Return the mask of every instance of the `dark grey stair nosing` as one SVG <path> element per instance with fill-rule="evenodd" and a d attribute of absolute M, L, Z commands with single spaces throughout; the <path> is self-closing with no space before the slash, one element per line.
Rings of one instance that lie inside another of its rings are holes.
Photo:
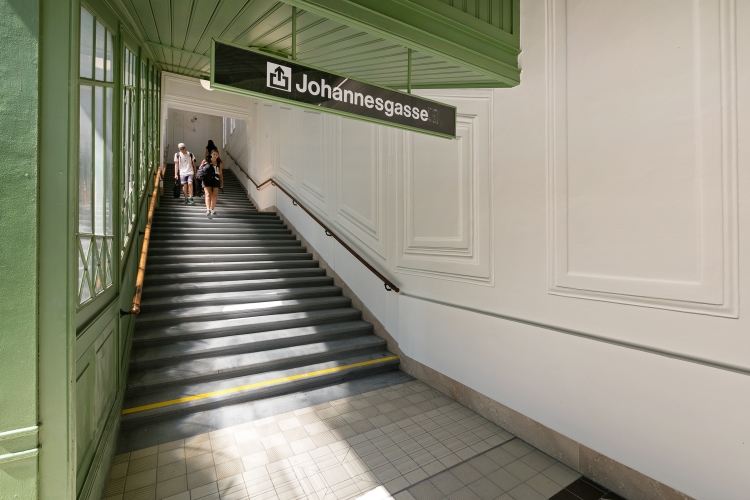
<path fill-rule="evenodd" d="M 192 385 L 225 379 L 257 374 L 270 371 L 276 371 L 330 361 L 342 356 L 349 357 L 385 351 L 386 341 L 373 335 L 366 335 L 310 344 L 289 346 L 271 350 L 235 354 L 199 359 L 188 360 L 154 369 L 143 371 L 131 371 L 126 388 L 126 395 L 131 395 L 135 392 L 141 393 L 160 391 L 169 387 Z M 154 379 L 144 382 L 134 380 L 140 375 L 152 375 Z"/>
<path fill-rule="evenodd" d="M 186 340 L 193 340 L 264 331 L 286 329 L 298 327 L 357 320 L 361 319 L 361 311 L 350 307 L 315 311 L 279 314 L 268 317 L 247 317 L 219 320 L 188 322 L 170 326 L 152 329 L 146 329 L 133 337 L 133 346 L 155 345 Z"/>
<path fill-rule="evenodd" d="M 228 304 L 254 302 L 263 302 L 315 296 L 335 296 L 341 294 L 341 288 L 334 285 L 323 285 L 312 287 L 280 288 L 273 288 L 261 290 L 214 293 L 195 294 L 165 297 L 145 298 L 141 303 L 141 314 L 152 309 L 161 309 L 166 308 L 175 309 L 194 306 L 200 304 Z"/>
<path fill-rule="evenodd" d="M 144 369 L 154 366 L 163 366 L 178 361 L 275 349 L 297 345 L 303 345 L 331 340 L 372 334 L 374 326 L 370 323 L 360 320 L 278 330 L 189 341 L 182 341 L 143 349 L 135 348 L 131 356 L 130 367 L 131 371 Z"/>
<path fill-rule="evenodd" d="M 329 276 L 318 276 L 314 277 L 281 278 L 252 280 L 243 280 L 227 282 L 211 282 L 199 283 L 192 286 L 181 284 L 177 287 L 173 285 L 147 286 L 143 289 L 143 298 L 149 298 L 155 295 L 165 296 L 170 296 L 182 292 L 183 295 L 198 294 L 209 292 L 215 293 L 237 291 L 252 291 L 282 288 L 305 287 L 311 286 L 316 284 L 325 285 L 329 285 L 333 284 L 333 278 Z"/>
<path fill-rule="evenodd" d="M 126 428 L 139 424 L 175 418 L 185 414 L 208 410 L 219 407 L 247 402 L 334 384 L 373 374 L 394 370 L 398 368 L 399 360 L 395 359 L 370 365 L 362 366 L 328 374 L 317 377 L 300 379 L 289 382 L 237 393 L 231 393 L 221 397 L 210 398 L 157 408 L 136 413 L 121 415 L 121 425 Z M 366 358 L 377 359 L 376 356 L 362 356 L 340 360 L 340 364 L 353 364 Z M 329 364 L 327 363 L 305 367 L 299 367 L 293 371 L 297 372 L 303 370 L 314 371 Z M 282 370 L 281 374 L 274 372 L 267 375 L 279 378 L 284 375 Z M 385 352 L 380 358 L 392 356 L 392 353 Z M 130 408 L 126 399 L 125 408 Z"/>
<path fill-rule="evenodd" d="M 256 302 L 227 305 L 215 305 L 180 309 L 139 314 L 136 319 L 136 327 L 149 328 L 178 324 L 186 322 L 205 321 L 250 317 L 270 316 L 295 312 L 306 312 L 347 307 L 351 306 L 351 299 L 341 296 L 325 297 L 286 300 L 269 302 Z"/>

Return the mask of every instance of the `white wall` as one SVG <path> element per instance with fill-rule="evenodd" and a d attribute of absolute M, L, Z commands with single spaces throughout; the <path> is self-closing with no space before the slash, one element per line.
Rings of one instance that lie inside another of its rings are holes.
<path fill-rule="evenodd" d="M 211 138 L 222 154 L 222 117 L 199 113 L 182 111 L 175 109 L 170 111 L 167 124 L 168 128 L 168 159 L 172 159 L 177 150 L 177 145 L 181 142 L 185 143 L 188 151 L 194 153 L 198 165 L 204 156 L 207 143 Z"/>
<path fill-rule="evenodd" d="M 750 2 L 729 0 L 661 1 L 528 0 L 521 2 L 522 84 L 514 89 L 425 91 L 420 93 L 458 107 L 458 139 L 450 141 L 264 102 L 250 104 L 255 123 L 247 134 L 255 148 L 249 159 L 256 181 L 274 175 L 321 218 L 400 284 L 402 295 L 386 293 L 381 284 L 281 193 L 267 188 L 260 206 L 275 204 L 351 285 L 395 336 L 407 355 L 603 454 L 697 498 L 747 499 L 750 483 L 750 322 L 744 313 L 750 294 L 750 106 L 750 30 L 736 29 L 750 24 Z M 527 325 L 510 319 L 529 320 L 551 328 Z"/>

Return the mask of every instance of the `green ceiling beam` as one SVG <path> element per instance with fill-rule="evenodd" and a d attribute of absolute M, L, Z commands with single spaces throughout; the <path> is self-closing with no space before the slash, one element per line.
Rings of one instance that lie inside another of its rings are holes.
<path fill-rule="evenodd" d="M 520 71 L 517 60 L 520 49 L 518 32 L 519 14 L 519 0 L 513 0 L 513 25 L 510 32 L 494 27 L 443 3 L 433 0 L 282 0 L 288 4 L 355 28 L 396 41 L 406 47 L 456 64 L 496 80 L 504 86 L 514 86 L 520 84 Z"/>
<path fill-rule="evenodd" d="M 157 47 L 188 55 L 206 59 L 210 60 L 210 55 L 202 54 L 186 50 L 171 46 L 151 41 L 146 42 L 152 46 Z"/>

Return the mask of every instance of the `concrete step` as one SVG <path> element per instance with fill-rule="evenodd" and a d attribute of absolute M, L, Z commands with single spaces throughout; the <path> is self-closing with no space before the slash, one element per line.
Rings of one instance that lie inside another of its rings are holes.
<path fill-rule="evenodd" d="M 144 299 L 154 297 L 166 297 L 184 295 L 211 293 L 240 292 L 262 290 L 299 287 L 322 286 L 333 285 L 333 278 L 329 276 L 307 276 L 305 277 L 293 277 L 222 282 L 208 282 L 173 284 L 154 286 L 145 286 L 142 295 Z"/>
<path fill-rule="evenodd" d="M 162 221 L 165 217 L 171 223 L 176 223 L 186 221 L 203 221 L 205 217 L 205 209 L 203 210 L 192 210 L 189 212 L 185 210 L 181 211 L 183 213 L 156 213 L 156 220 Z M 279 215 L 260 215 L 261 213 L 234 211 L 228 213 L 220 217 L 220 213 L 215 218 L 215 220 L 237 220 L 241 221 L 270 220 L 280 220 Z"/>
<path fill-rule="evenodd" d="M 181 258 L 201 256 L 216 256 L 232 254 L 250 254 L 279 252 L 288 253 L 298 252 L 307 254 L 306 247 L 298 246 L 302 242 L 296 241 L 297 245 L 286 244 L 282 245 L 269 245 L 261 244 L 253 246 L 230 246 L 224 247 L 220 246 L 208 247 L 186 248 L 181 246 L 177 247 L 161 247 L 149 249 L 149 254 L 155 257 L 165 256 L 171 256 L 174 258 Z"/>
<path fill-rule="evenodd" d="M 131 355 L 130 370 L 141 370 L 152 367 L 164 366 L 193 359 L 270 350 L 371 334 L 373 329 L 372 324 L 362 321 L 346 322 L 247 334 L 191 341 L 175 342 L 160 346 L 154 346 L 144 349 L 135 349 Z"/>
<path fill-rule="evenodd" d="M 242 240 L 246 238 L 256 238 L 267 239 L 277 236 L 282 239 L 286 239 L 292 234 L 290 230 L 286 229 L 256 229 L 238 233 L 239 232 L 226 233 L 222 231 L 213 232 L 209 239 L 204 231 L 199 231 L 189 234 L 173 232 L 161 232 L 152 234 L 151 243 L 170 240 L 174 240 L 182 244 L 191 244 L 199 241 L 212 240 L 220 237 L 222 241 L 229 240 Z"/>
<path fill-rule="evenodd" d="M 295 259 L 281 259 L 260 261 L 238 262 L 182 262 L 180 263 L 149 265 L 149 275 L 173 273 L 211 271 L 247 270 L 266 269 L 305 267 L 316 267 L 319 265 L 318 261 L 312 260 L 312 254 L 290 254 L 298 257 Z"/>
<path fill-rule="evenodd" d="M 169 387 L 190 385 L 212 381 L 286 369 L 334 360 L 340 358 L 384 351 L 386 346 L 386 341 L 373 335 L 366 335 L 356 337 L 247 353 L 234 354 L 175 362 L 167 366 L 131 371 L 127 381 L 126 395 L 142 394 L 161 390 Z"/>
<path fill-rule="evenodd" d="M 343 308 L 281 314 L 271 316 L 251 317 L 205 321 L 186 322 L 175 325 L 163 327 L 137 329 L 133 338 L 133 345 L 139 347 L 165 344 L 180 341 L 203 339 L 258 332 L 309 326 L 348 321 L 357 321 L 361 319 L 361 312 L 357 309 L 349 307 Z"/>
<path fill-rule="evenodd" d="M 289 277 L 325 276 L 325 269 L 317 267 L 299 267 L 301 268 L 278 269 L 242 270 L 216 271 L 158 274 L 146 277 L 144 286 L 177 284 L 181 283 L 222 282 L 280 278 Z"/>
<path fill-rule="evenodd" d="M 398 369 L 399 360 L 386 350 L 381 352 L 342 358 L 336 360 L 293 368 L 187 386 L 181 386 L 163 391 L 129 397 L 124 402 L 124 414 L 121 419 L 121 425 L 125 428 L 178 417 L 188 414 L 225 406 L 302 391 L 339 383 L 356 378 Z M 158 405 L 158 406 L 134 412 L 127 411 L 147 405 Z M 184 401 L 187 396 L 200 396 L 206 396 Z M 180 400 L 184 400 L 173 404 L 163 404 L 168 401 Z M 225 391 L 220 394 L 214 394 L 218 391 Z"/>
<path fill-rule="evenodd" d="M 193 248 L 211 247 L 220 246 L 224 247 L 235 246 L 252 246 L 258 244 L 271 244 L 277 246 L 282 246 L 287 244 L 300 245 L 300 241 L 296 239 L 294 235 L 290 234 L 286 235 L 280 234 L 274 235 L 246 235 L 246 239 L 238 239 L 234 237 L 225 238 L 221 235 L 212 236 L 211 239 L 154 239 L 150 244 L 150 248 L 158 248 L 164 246 L 171 246 L 175 247 L 186 246 Z"/>
<path fill-rule="evenodd" d="M 307 258 L 312 255 L 299 247 L 287 247 L 285 253 L 275 253 L 276 251 L 280 252 L 280 248 L 271 253 L 264 252 L 236 254 L 230 253 L 219 255 L 210 255 L 209 257 L 201 258 L 201 262 L 242 262 L 272 260 L 297 259 Z M 148 265 L 165 264 L 187 264 L 197 262 L 193 255 L 183 255 L 176 254 L 170 255 L 148 256 Z"/>
<path fill-rule="evenodd" d="M 152 227 L 155 232 L 166 229 L 171 231 L 178 227 L 187 229 L 220 228 L 250 229 L 257 228 L 287 228 L 280 220 L 264 220 L 248 221 L 221 219 L 220 216 L 212 216 L 208 217 L 204 216 L 205 218 L 194 221 L 177 223 L 166 220 L 153 220 Z"/>
<path fill-rule="evenodd" d="M 185 295 L 144 298 L 141 303 L 141 314 L 158 310 L 184 308 L 202 306 L 238 304 L 323 297 L 336 296 L 341 295 L 341 288 L 337 286 L 317 286 L 313 287 L 285 288 L 262 290 L 219 293 L 208 293 Z"/>
<path fill-rule="evenodd" d="M 349 307 L 352 303 L 349 298 L 341 296 L 334 296 L 262 302 L 243 303 L 227 305 L 208 305 L 168 310 L 158 310 L 140 313 L 135 320 L 138 328 L 148 329 L 180 324 L 186 322 L 208 321 L 238 318 L 267 316 L 297 312 L 306 312 Z"/>

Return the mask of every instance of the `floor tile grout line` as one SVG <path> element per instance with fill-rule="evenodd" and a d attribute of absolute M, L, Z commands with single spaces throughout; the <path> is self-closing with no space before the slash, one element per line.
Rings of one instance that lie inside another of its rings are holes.
<path fill-rule="evenodd" d="M 456 468 L 461 465 L 466 463 L 480 455 L 483 455 L 512 441 L 517 439 L 519 439 L 515 436 L 506 441 L 484 451 L 479 453 L 437 473 L 424 479 L 419 481 L 391 494 L 391 496 L 394 496 L 420 484 L 424 482 L 428 481 L 433 477 Z"/>

